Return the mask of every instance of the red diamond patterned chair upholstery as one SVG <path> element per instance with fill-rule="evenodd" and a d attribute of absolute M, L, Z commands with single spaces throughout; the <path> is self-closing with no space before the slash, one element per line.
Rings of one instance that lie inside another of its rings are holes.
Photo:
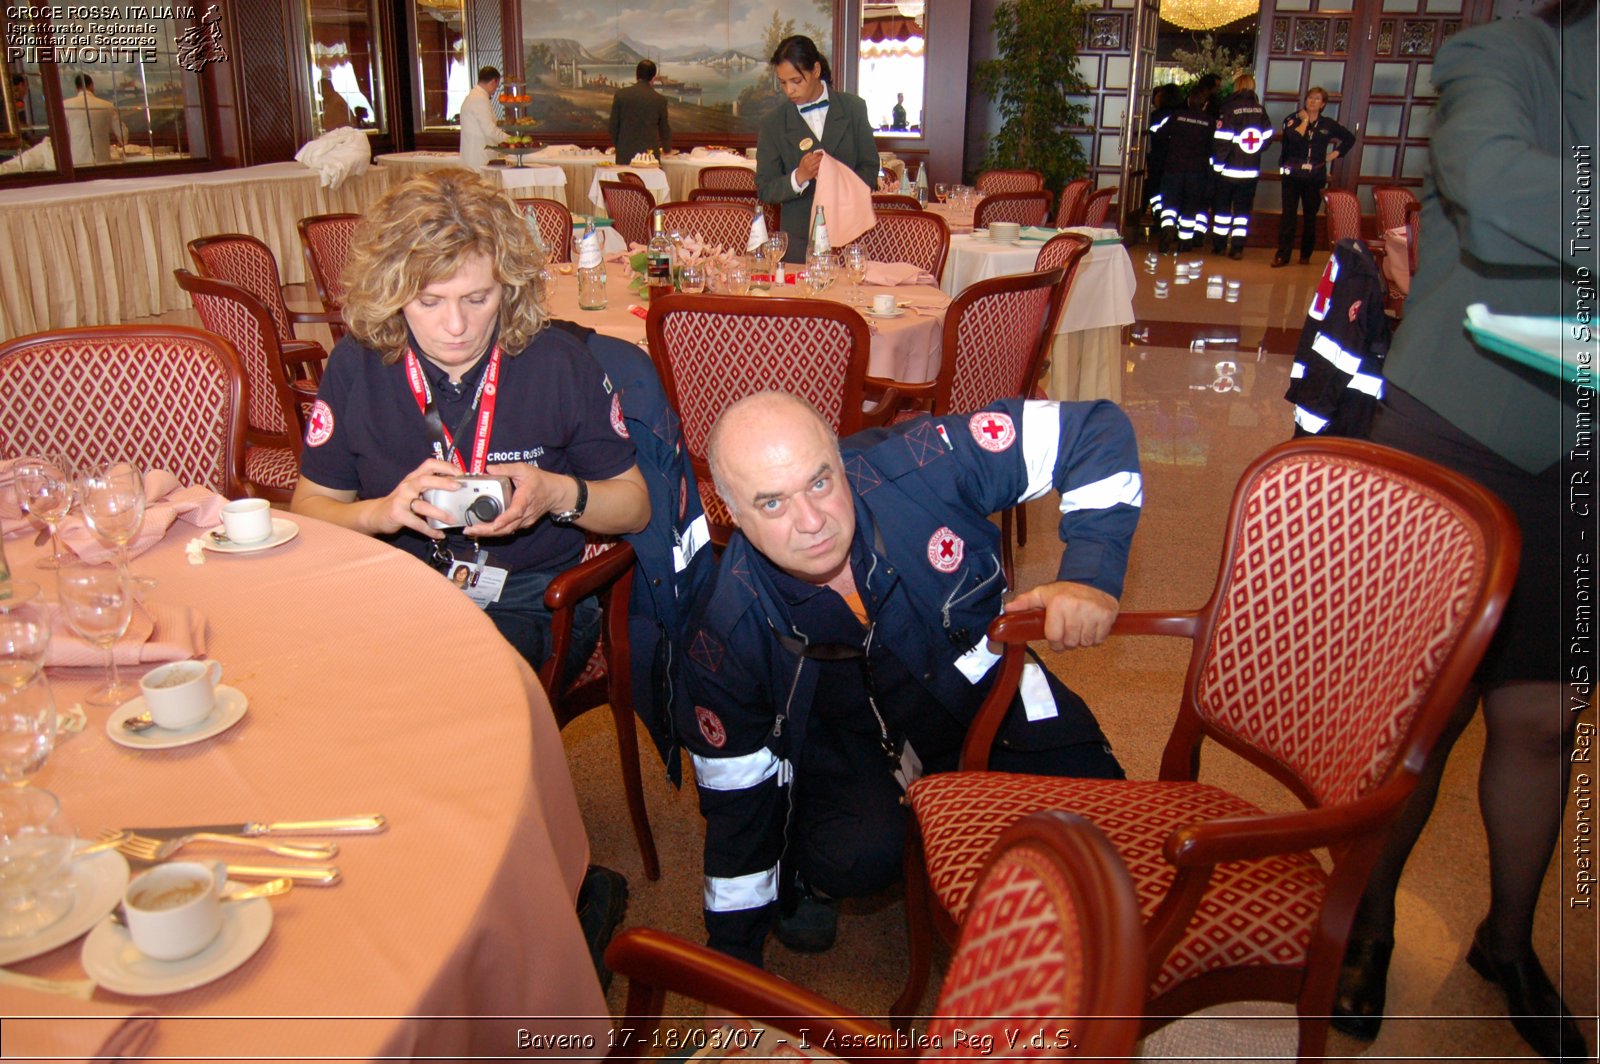
<path fill-rule="evenodd" d="M 1087 179 L 1079 179 L 1068 183 L 1062 191 L 1055 218 L 1055 225 L 1057 229 L 1083 225 L 1084 208 L 1093 183 Z"/>
<path fill-rule="evenodd" d="M 545 198 L 530 197 L 514 201 L 516 206 L 525 219 L 530 215 L 534 218 L 540 241 L 546 251 L 548 263 L 566 263 L 572 261 L 573 215 L 565 203 Z"/>
<path fill-rule="evenodd" d="M 753 211 L 758 209 L 763 212 L 768 233 L 773 234 L 781 231 L 781 205 L 776 203 L 762 203 L 755 192 L 737 189 L 709 189 L 701 187 L 690 191 L 686 203 L 731 203 L 749 206 Z"/>
<path fill-rule="evenodd" d="M 1083 226 L 1098 228 L 1106 226 L 1113 202 L 1119 190 L 1117 186 L 1110 186 L 1093 191 L 1084 202 Z M 1121 228 L 1113 224 L 1112 228 Z"/>
<path fill-rule="evenodd" d="M 1373 255 L 1380 273 L 1384 276 L 1384 263 L 1386 249 L 1380 234 L 1378 239 L 1367 239 L 1362 232 L 1362 218 L 1359 201 L 1355 194 L 1346 190 L 1326 189 L 1323 194 L 1327 212 L 1329 244 L 1334 244 L 1343 239 L 1354 239 L 1362 242 Z M 1386 283 L 1385 310 L 1397 312 L 1404 302 L 1404 293 L 1391 283 Z"/>
<path fill-rule="evenodd" d="M 1377 225 L 1380 233 L 1391 229 L 1404 228 L 1406 210 L 1409 205 L 1419 203 L 1411 189 L 1404 186 L 1382 185 L 1373 187 L 1373 193 Z"/>
<path fill-rule="evenodd" d="M 886 211 L 920 211 L 924 208 L 919 201 L 911 196 L 892 193 L 873 193 L 870 198 L 874 211 L 880 213 Z"/>
<path fill-rule="evenodd" d="M 540 680 L 549 696 L 556 722 L 562 728 L 591 709 L 608 706 L 616 733 L 624 796 L 647 877 L 653 881 L 660 878 L 660 864 L 644 801 L 631 681 L 628 613 L 635 559 L 633 549 L 620 539 L 591 535 L 579 564 L 551 579 L 544 600 L 551 613 L 551 655 L 540 670 Z M 603 614 L 600 641 L 583 671 L 575 677 L 565 676 L 564 665 L 571 640 L 574 606 L 594 594 L 599 596 Z"/>
<path fill-rule="evenodd" d="M 669 232 L 676 231 L 686 236 L 694 236 L 704 244 L 719 247 L 741 256 L 746 253 L 755 215 L 755 206 L 723 202 L 676 202 L 662 205 L 665 229 Z"/>
<path fill-rule="evenodd" d="M 650 238 L 650 216 L 655 207 L 654 197 L 647 189 L 618 181 L 602 180 L 600 186 L 607 215 L 612 221 L 613 227 L 628 244 L 647 244 Z"/>
<path fill-rule="evenodd" d="M 908 263 L 916 266 L 940 281 L 949 251 L 950 235 L 948 224 L 942 216 L 934 212 L 893 209 L 877 213 L 875 224 L 854 242 L 866 250 L 870 260 L 883 263 Z"/>
<path fill-rule="evenodd" d="M 1178 711 L 1155 781 L 1082 780 L 985 772 L 988 752 L 1024 668 L 1026 643 L 1044 635 L 1038 611 L 997 618 L 989 635 L 1005 645 L 996 680 L 965 741 L 961 770 L 922 778 L 908 790 L 914 822 L 907 844 L 907 907 L 912 937 L 912 976 L 893 1013 L 903 1017 L 918 999 L 928 971 L 929 922 L 948 936 L 967 916 L 978 867 L 1007 824 L 1043 808 L 1082 814 L 1106 833 L 1132 875 L 1147 929 L 1148 1031 L 1177 1016 L 1228 1000 L 1278 1000 L 1298 1007 L 1301 1059 L 1321 1059 L 1339 966 L 1353 914 L 1385 836 L 1494 632 L 1515 576 L 1520 534 L 1503 504 L 1463 477 L 1411 456 L 1360 441 L 1316 438 L 1280 444 L 1246 468 L 1234 495 L 1216 586 L 1200 610 L 1173 614 L 1122 613 L 1113 633 L 1189 637 L 1193 650 Z M 1299 812 L 1271 813 L 1196 779 L 1205 738 L 1241 756 L 1280 783 L 1306 807 Z M 1309 852 L 1321 848 L 1332 853 L 1330 872 Z"/>
<path fill-rule="evenodd" d="M 280 344 L 292 363 L 304 369 L 313 381 L 319 380 L 326 352 L 317 341 L 298 339 L 292 330 L 296 323 L 343 325 L 342 314 L 337 311 L 306 312 L 289 310 L 283 298 L 279 271 L 272 251 L 260 239 L 244 234 L 223 234 L 189 241 L 187 247 L 196 272 L 201 277 L 225 281 L 243 288 L 257 299 L 268 311 Z"/>
<path fill-rule="evenodd" d="M 795 1035 L 805 1030 L 813 1058 L 867 1062 L 897 1057 L 976 1059 L 982 1041 L 989 1038 L 997 1059 L 1130 1059 L 1142 1025 L 1144 944 L 1137 903 L 1125 868 L 1104 836 L 1081 817 L 1045 811 L 1012 826 L 983 863 L 972 908 L 935 1009 L 924 1033 L 927 1043 L 914 1049 L 895 1047 L 894 1031 L 782 978 L 664 932 L 638 927 L 618 935 L 606 952 L 606 965 L 630 979 L 625 1024 L 646 1040 L 657 1028 L 666 992 L 676 992 Z M 805 1058 L 787 1045 L 763 1043 L 750 1049 L 720 1050 L 717 1055 L 748 1059 Z M 830 1038 L 835 1044 L 870 1046 L 858 1053 L 820 1049 Z M 1074 1042 L 1069 1052 L 1053 1041 L 1058 1029 L 1069 1028 Z"/>
<path fill-rule="evenodd" d="M 287 503 L 298 480 L 304 412 L 315 398 L 315 388 L 303 381 L 291 382 L 286 356 L 278 342 L 268 311 L 248 291 L 226 282 L 197 277 L 185 270 L 173 271 L 180 287 L 189 293 L 205 329 L 226 339 L 238 353 L 245 375 L 245 416 L 244 479 L 253 495 Z"/>
<path fill-rule="evenodd" d="M 975 228 L 982 228 L 995 221 L 1014 222 L 1023 226 L 1042 226 L 1049 215 L 1051 199 L 1048 191 L 1032 192 L 1004 192 L 991 194 L 980 200 L 975 210 L 973 222 Z"/>
<path fill-rule="evenodd" d="M 342 311 L 346 289 L 343 273 L 355 230 L 361 219 L 359 214 L 339 213 L 312 216 L 300 219 L 297 226 L 309 277 L 326 311 Z M 335 341 L 345 336 L 346 329 L 342 320 L 328 323 Z"/>
<path fill-rule="evenodd" d="M 709 166 L 702 169 L 699 174 L 697 187 L 701 189 L 747 191 L 753 193 L 757 191 L 754 170 L 746 167 L 728 165 L 730 166 Z"/>
<path fill-rule="evenodd" d="M 996 169 L 983 172 L 977 176 L 974 186 L 980 194 L 986 196 L 998 193 L 1017 192 L 1030 192 L 1043 190 L 1045 186 L 1042 174 L 1036 171 L 1020 169 Z"/>
<path fill-rule="evenodd" d="M 705 453 L 711 430 L 720 413 L 737 400 L 764 390 L 787 391 L 807 399 L 842 437 L 865 427 L 879 411 L 898 400 L 892 389 L 885 393 L 883 406 L 864 413 L 865 371 L 871 338 L 864 318 L 850 306 L 825 300 L 673 294 L 651 299 L 647 321 L 648 346 L 666 394 L 681 421 L 684 443 L 690 453 L 714 545 L 725 546 L 733 528 L 730 514 L 712 485 Z"/>
<path fill-rule="evenodd" d="M 169 470 L 183 485 L 200 485 L 231 498 L 243 495 L 244 421 L 243 372 L 236 354 L 226 340 L 189 326 L 154 324 L 75 328 L 22 336 L 0 344 L 0 458 L 9 459 L 32 453 L 62 453 L 80 465 L 128 459 L 144 468 Z"/>

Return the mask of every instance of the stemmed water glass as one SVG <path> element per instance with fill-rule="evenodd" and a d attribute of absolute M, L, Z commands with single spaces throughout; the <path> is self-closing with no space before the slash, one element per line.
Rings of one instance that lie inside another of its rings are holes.
<path fill-rule="evenodd" d="M 0 695 L 9 689 L 19 689 L 31 682 L 42 671 L 51 633 L 49 618 L 43 606 L 29 601 L 0 612 Z"/>
<path fill-rule="evenodd" d="M 830 253 L 818 253 L 809 256 L 806 266 L 807 286 L 814 295 L 819 295 L 833 284 L 834 276 L 834 262 Z"/>
<path fill-rule="evenodd" d="M 52 543 L 52 555 L 35 563 L 43 571 L 58 569 L 63 560 L 58 534 L 59 525 L 69 513 L 74 502 L 74 484 L 69 463 L 61 456 L 26 456 L 17 460 L 13 465 L 14 487 L 20 508 L 41 521 L 49 531 Z"/>
<path fill-rule="evenodd" d="M 145 579 L 133 577 L 129 570 L 128 544 L 137 536 L 142 526 L 146 505 L 143 473 L 133 462 L 115 461 L 89 470 L 79 479 L 80 499 L 86 524 L 100 542 L 117 550 L 119 570 L 133 583 L 136 592 L 147 587 Z"/>
<path fill-rule="evenodd" d="M 25 784 L 42 766 L 54 748 L 60 724 L 51 690 L 44 676 L 36 673 L 30 680 L 14 686 L 0 686 L 0 786 L 19 786 Z"/>
<path fill-rule="evenodd" d="M 105 652 L 107 682 L 93 691 L 84 700 L 91 705 L 112 708 L 137 695 L 137 686 L 120 682 L 113 650 L 116 640 L 124 634 L 130 622 L 134 597 L 125 573 L 121 569 L 92 566 L 79 563 L 63 567 L 59 575 L 60 603 L 63 614 L 72 628 L 81 636 Z"/>
<path fill-rule="evenodd" d="M 840 253 L 840 261 L 846 278 L 850 286 L 847 302 L 853 305 L 857 303 L 860 292 L 860 286 L 866 272 L 868 259 L 865 249 L 860 244 L 852 244 L 844 247 Z"/>
<path fill-rule="evenodd" d="M 949 186 L 945 183 L 939 182 L 934 184 L 933 189 L 933 193 L 935 198 L 938 203 L 943 204 L 946 202 L 949 194 Z"/>
<path fill-rule="evenodd" d="M 776 275 L 778 264 L 782 262 L 786 253 L 789 239 L 786 232 L 780 231 L 770 235 L 763 245 L 763 250 L 766 254 L 767 259 L 771 264 L 771 272 Z"/>
<path fill-rule="evenodd" d="M 0 939 L 15 939 L 35 933 L 59 920 L 71 908 L 72 896 L 61 873 L 66 868 L 75 846 L 74 830 L 61 811 L 59 800 L 50 792 L 33 788 L 0 791 Z"/>

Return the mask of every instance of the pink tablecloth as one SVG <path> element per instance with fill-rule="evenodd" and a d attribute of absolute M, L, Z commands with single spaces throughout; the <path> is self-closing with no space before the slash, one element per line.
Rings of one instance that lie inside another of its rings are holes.
<path fill-rule="evenodd" d="M 236 728 L 193 746 L 157 752 L 125 750 L 105 736 L 106 710 L 90 710 L 88 728 L 58 749 L 35 781 L 58 794 L 81 835 L 112 826 L 316 817 L 380 812 L 393 824 L 387 834 L 345 837 L 337 859 L 345 881 L 332 889 L 302 888 L 273 901 L 274 927 L 262 950 L 230 975 L 193 991 L 140 1000 L 97 989 L 95 999 L 108 1005 L 150 1004 L 162 1015 L 149 1053 L 174 1058 L 243 1054 L 253 1058 L 514 1055 L 517 1029 L 593 1037 L 604 1052 L 606 1006 L 572 908 L 589 850 L 558 732 L 538 681 L 480 611 L 440 576 L 400 550 L 311 519 L 294 517 L 301 535 L 279 548 L 253 555 L 208 555 L 204 566 L 188 566 L 181 552 L 186 535 L 173 535 L 134 562 L 136 571 L 158 578 L 155 599 L 194 605 L 209 620 L 209 653 L 224 664 L 224 680 L 249 696 L 249 713 Z M 80 940 L 10 968 L 57 979 L 81 979 Z M 97 672 L 52 670 L 51 683 L 63 708 L 80 699 Z M 17 540 L 7 547 L 20 574 L 52 588 L 53 578 L 32 568 L 39 552 Z M 22 1002 L 0 986 L 0 1015 L 38 1015 L 36 995 Z M 30 1055 L 7 1031 L 7 1054 Z M 62 1023 L 80 1011 L 63 1000 Z"/>

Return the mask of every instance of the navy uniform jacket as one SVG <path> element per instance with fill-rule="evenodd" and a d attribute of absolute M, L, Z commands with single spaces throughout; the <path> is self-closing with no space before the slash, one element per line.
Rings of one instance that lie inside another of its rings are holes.
<path fill-rule="evenodd" d="M 1349 238 L 1338 241 L 1311 300 L 1297 347 L 1285 398 L 1295 405 L 1296 436 L 1307 433 L 1366 439 L 1370 422 L 1383 392 L 1384 366 L 1390 343 L 1390 327 L 1383 308 L 1387 286 L 1371 254 L 1361 241 Z"/>
<path fill-rule="evenodd" d="M 1054 488 L 1062 494 L 1061 535 L 1066 544 L 1058 579 L 1082 582 L 1119 598 L 1142 495 L 1135 439 L 1126 415 L 1114 404 L 1003 400 L 976 414 L 917 420 L 902 432 L 866 432 L 843 442 L 842 455 L 857 514 L 852 559 L 858 589 L 881 646 L 891 648 L 927 700 L 968 724 L 981 704 L 997 656 L 987 650 L 986 627 L 1000 612 L 1005 584 L 999 565 L 999 529 L 988 516 Z M 704 899 L 711 946 L 756 963 L 776 899 L 794 766 L 799 764 L 813 699 L 828 695 L 817 688 L 818 663 L 795 652 L 795 632 L 773 581 L 778 572 L 740 535 L 733 536 L 713 581 L 695 604 L 687 629 L 690 711 L 677 719 L 678 732 L 693 759 L 706 827 Z M 1019 747 L 1047 749 L 1080 741 L 1081 724 L 1051 712 L 1031 721 L 1014 712 L 1001 737 Z"/>
<path fill-rule="evenodd" d="M 1274 134 L 1274 126 L 1253 90 L 1241 90 L 1229 96 L 1221 108 L 1213 138 L 1212 159 L 1213 169 L 1218 176 L 1238 180 L 1253 180 L 1259 177 L 1263 150 Z"/>
<path fill-rule="evenodd" d="M 1347 155 L 1355 142 L 1355 135 L 1336 121 L 1321 114 L 1315 123 L 1309 123 L 1304 134 L 1298 132 L 1298 111 L 1286 117 L 1281 129 L 1282 147 L 1279 173 L 1305 181 L 1325 181 L 1327 177 L 1327 153 L 1330 148 L 1336 150 L 1341 158 Z"/>
<path fill-rule="evenodd" d="M 786 100 L 762 121 L 758 135 L 756 182 L 761 201 L 782 204 L 782 230 L 790 235 L 786 258 L 792 261 L 804 261 L 815 182 L 808 184 L 800 194 L 794 191 L 790 176 L 806 155 L 819 148 L 854 171 L 870 189 L 876 190 L 880 159 L 864 100 L 857 96 L 828 86 L 829 103 L 820 143 L 811 143 L 802 150 L 800 143 L 816 140 L 797 106 Z"/>

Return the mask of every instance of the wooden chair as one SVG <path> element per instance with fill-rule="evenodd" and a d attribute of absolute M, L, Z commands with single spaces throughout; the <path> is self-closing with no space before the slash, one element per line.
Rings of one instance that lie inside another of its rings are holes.
<path fill-rule="evenodd" d="M 826 300 L 673 294 L 650 300 L 647 322 L 648 347 L 667 396 L 681 421 L 684 441 L 693 462 L 713 541 L 719 547 L 727 543 L 734 523 L 712 484 L 705 452 L 711 430 L 722 411 L 741 398 L 770 389 L 787 391 L 807 399 L 842 437 L 859 430 L 898 401 L 892 387 L 885 390 L 883 404 L 864 413 L 866 371 L 871 340 L 865 319 L 853 308 Z"/>
<path fill-rule="evenodd" d="M 735 189 L 717 189 L 697 188 L 689 192 L 687 202 L 694 203 L 708 202 L 717 203 L 733 203 L 749 206 L 753 210 L 759 209 L 763 212 L 767 229 L 770 235 L 781 230 L 781 204 L 773 203 L 763 203 L 755 192 Z"/>
<path fill-rule="evenodd" d="M 904 262 L 917 266 L 940 281 L 948 255 L 950 240 L 949 227 L 944 218 L 936 212 L 892 210 L 877 215 L 876 224 L 854 242 L 865 249 L 870 260 L 887 263 Z"/>
<path fill-rule="evenodd" d="M 1367 238 L 1362 231 L 1362 218 L 1358 197 L 1350 191 L 1338 189 L 1325 189 L 1323 195 L 1327 213 L 1328 234 L 1331 245 L 1343 239 L 1354 239 L 1363 243 L 1371 253 L 1381 276 L 1385 276 L 1385 311 L 1399 318 L 1405 299 L 1405 293 L 1387 279 L 1384 269 L 1386 251 L 1381 232 L 1376 239 Z"/>
<path fill-rule="evenodd" d="M 201 277 L 225 281 L 245 289 L 267 309 L 280 344 L 293 363 L 304 366 L 312 380 L 319 380 L 326 351 L 318 342 L 296 338 L 292 329 L 297 324 L 343 325 L 342 313 L 330 310 L 318 312 L 291 311 L 284 301 L 279 271 L 272 251 L 261 240 L 246 234 L 223 234 L 189 241 L 187 248 L 196 273 Z"/>
<path fill-rule="evenodd" d="M 1002 192 L 989 195 L 980 200 L 975 210 L 973 223 L 975 228 L 982 228 L 996 221 L 1014 222 L 1023 226 L 1042 226 L 1049 216 L 1050 196 L 1046 191 L 1033 192 Z"/>
<path fill-rule="evenodd" d="M 1112 204 L 1119 190 L 1117 186 L 1109 186 L 1093 191 L 1084 202 L 1082 226 L 1099 228 L 1104 227 L 1110 215 Z M 1122 228 L 1114 225 L 1113 228 Z"/>
<path fill-rule="evenodd" d="M 639 175 L 631 171 L 623 170 L 615 173 L 615 179 L 620 182 L 645 191 L 649 193 L 649 187 Z M 653 198 L 653 193 L 650 193 Z"/>
<path fill-rule="evenodd" d="M 923 211 L 923 205 L 914 197 L 895 193 L 872 193 L 871 198 L 872 206 L 875 212 L 880 213 L 887 211 Z"/>
<path fill-rule="evenodd" d="M 608 217 L 612 220 L 613 227 L 628 244 L 647 244 L 650 238 L 650 219 L 655 203 L 653 196 L 641 183 L 638 187 L 621 181 L 601 180 L 600 186 Z"/>
<path fill-rule="evenodd" d="M 537 227 L 539 238 L 546 251 L 548 261 L 552 263 L 564 263 L 573 261 L 572 253 L 573 233 L 573 216 L 565 203 L 545 198 L 531 197 L 514 201 L 515 205 L 524 217 L 532 216 Z"/>
<path fill-rule="evenodd" d="M 908 837 L 906 889 L 912 944 L 911 978 L 893 1013 L 904 1016 L 919 998 L 928 970 L 929 921 L 947 936 L 968 917 L 978 866 L 1009 824 L 1042 808 L 1082 814 L 1105 831 L 1134 878 L 1147 931 L 1148 1031 L 1177 1016 L 1231 1000 L 1279 1000 L 1297 1005 L 1301 1059 L 1321 1060 L 1338 972 L 1355 909 L 1387 834 L 1492 636 L 1514 581 L 1521 536 L 1505 505 L 1471 481 L 1416 457 L 1356 440 L 1313 437 L 1280 444 L 1247 467 L 1235 491 L 1215 589 L 1198 611 L 1120 614 L 1113 633 L 1189 637 L 1194 650 L 1157 781 L 1075 779 L 985 772 L 990 749 L 1026 664 L 1026 644 L 1044 636 L 1041 612 L 1007 614 L 994 621 L 989 637 L 1006 645 L 993 685 L 965 741 L 960 771 L 923 777 L 908 790 L 915 825 Z M 1281 784 L 1306 808 L 1274 814 L 1196 779 L 1205 738 L 1239 755 Z M 1327 849 L 1331 871 L 1309 851 Z M 1362 647 L 1360 667 L 1352 667 L 1351 647 Z"/>
<path fill-rule="evenodd" d="M 697 237 L 702 243 L 723 248 L 738 256 L 746 253 L 755 215 L 754 206 L 724 202 L 680 202 L 663 204 L 665 229 Z"/>
<path fill-rule="evenodd" d="M 977 176 L 974 186 L 980 195 L 987 196 L 998 193 L 1042 191 L 1045 186 L 1042 174 L 1036 171 L 1020 169 L 996 169 L 983 172 Z"/>
<path fill-rule="evenodd" d="M 229 341 L 237 353 L 244 371 L 245 420 L 243 474 L 251 495 L 287 503 L 299 478 L 299 464 L 306 413 L 317 394 L 310 382 L 290 380 L 289 357 L 278 341 L 269 312 L 249 291 L 227 282 L 200 277 L 181 269 L 173 271 L 180 287 L 189 294 L 205 328 Z"/>
<path fill-rule="evenodd" d="M 1079 179 L 1068 183 L 1062 191 L 1055 218 L 1055 227 L 1059 229 L 1082 225 L 1086 202 L 1092 188 L 1092 182 L 1087 179 Z"/>
<path fill-rule="evenodd" d="M 754 171 L 746 167 L 731 165 L 705 167 L 700 171 L 697 185 L 698 189 L 747 191 L 753 193 L 757 191 Z"/>
<path fill-rule="evenodd" d="M 50 331 L 12 338 L 0 347 L 0 456 L 9 459 L 32 453 L 60 452 L 81 465 L 128 459 L 143 468 L 168 470 L 184 485 L 201 485 L 230 498 L 244 494 L 244 385 L 239 359 L 227 340 L 192 327 L 162 324 L 126 324 Z"/>
<path fill-rule="evenodd" d="M 1406 212 L 1410 205 L 1417 204 L 1418 200 L 1410 188 L 1396 185 L 1381 185 L 1373 187 L 1373 193 L 1377 226 L 1380 234 L 1392 229 L 1404 228 Z"/>
<path fill-rule="evenodd" d="M 334 339 L 340 340 L 346 333 L 342 312 L 346 289 L 343 273 L 355 230 L 361 219 L 358 213 L 339 213 L 312 216 L 300 219 L 297 225 L 308 275 L 325 310 L 341 312 L 340 320 L 327 323 Z"/>
<path fill-rule="evenodd" d="M 864 1063 L 891 1058 L 975 1058 L 984 1039 L 1007 1058 L 1117 1060 L 1131 1058 L 1139 1033 L 1143 994 L 1141 960 L 1144 947 L 1137 902 L 1126 869 L 1104 836 L 1081 817 L 1047 811 L 1013 826 L 982 864 L 973 908 L 925 1035 L 941 1048 L 907 1052 L 877 1046 L 894 1046 L 894 1033 L 876 1022 L 768 972 L 664 932 L 637 927 L 621 933 L 606 950 L 606 965 L 630 979 L 624 1025 L 645 1041 L 657 1030 L 667 992 L 676 992 L 806 1039 L 813 1045 L 865 1043 L 871 1050 L 814 1050 L 818 1057 Z M 1049 1039 L 1033 1042 L 1031 1033 L 1070 1028 L 1074 1044 L 1068 1053 Z M 767 1045 L 745 1050 L 719 1050 L 718 1056 L 771 1059 Z M 1017 1032 L 1029 1031 L 1012 1047 Z M 967 1040 L 956 1042 L 957 1028 Z"/>

